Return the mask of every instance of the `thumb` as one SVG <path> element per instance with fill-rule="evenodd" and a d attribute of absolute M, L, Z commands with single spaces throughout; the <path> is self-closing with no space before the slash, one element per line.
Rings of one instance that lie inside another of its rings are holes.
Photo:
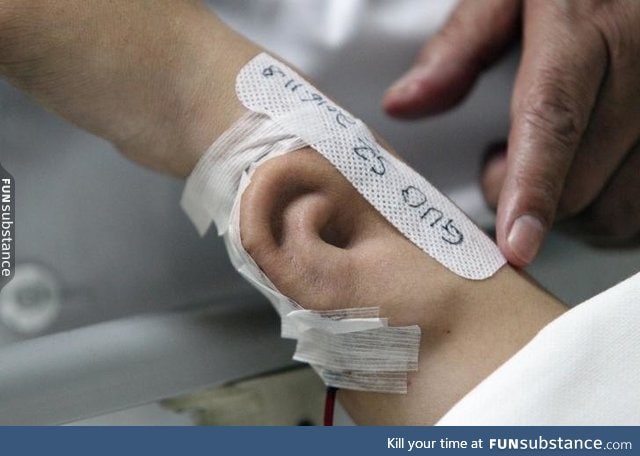
<path fill-rule="evenodd" d="M 383 107 L 388 114 L 399 117 L 412 118 L 436 113 L 447 109 L 458 103 L 470 90 L 481 71 L 500 57 L 511 42 L 518 30 L 521 7 L 521 0 L 463 0 L 456 8 L 443 28 L 432 38 L 426 44 L 412 68 L 389 88 L 383 99 Z"/>
<path fill-rule="evenodd" d="M 524 28 L 525 44 L 511 103 L 511 128 L 508 143 L 506 178 L 499 198 L 496 231 L 499 246 L 510 263 L 519 267 L 527 266 L 534 260 L 548 231 L 555 219 L 559 201 L 571 166 L 583 140 L 606 71 L 607 49 L 592 29 L 566 15 L 559 2 L 526 2 L 526 20 Z"/>

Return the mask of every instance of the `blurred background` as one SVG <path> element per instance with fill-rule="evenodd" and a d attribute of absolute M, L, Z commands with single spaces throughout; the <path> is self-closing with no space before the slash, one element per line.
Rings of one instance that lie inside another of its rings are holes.
<path fill-rule="evenodd" d="M 47 112 L 8 84 L 0 81 L 0 161 L 16 180 L 16 276 L 0 295 L 0 424 L 179 424 L 208 423 L 317 424 L 323 388 L 307 369 L 290 369 L 293 345 L 279 338 L 278 320 L 266 302 L 231 268 L 221 241 L 211 232 L 202 240 L 178 206 L 183 183 L 136 166 L 119 156 L 108 143 L 79 130 Z M 467 101 L 450 113 L 428 120 L 402 123 L 388 119 L 380 110 L 380 98 L 387 86 L 409 66 L 426 38 L 437 30 L 454 2 L 335 0 L 281 1 L 275 0 L 221 0 L 208 3 L 225 21 L 256 42 L 304 70 L 326 92 L 384 136 L 419 171 L 440 188 L 482 226 L 491 231 L 494 217 L 484 204 L 477 183 L 485 147 L 507 135 L 509 98 L 517 60 L 517 51 L 484 76 Z M 599 250 L 556 231 L 529 272 L 546 288 L 573 306 L 640 270 L 639 249 Z M 203 391 L 223 384 L 226 388 Z M 344 415 L 337 422 L 349 423 Z"/>

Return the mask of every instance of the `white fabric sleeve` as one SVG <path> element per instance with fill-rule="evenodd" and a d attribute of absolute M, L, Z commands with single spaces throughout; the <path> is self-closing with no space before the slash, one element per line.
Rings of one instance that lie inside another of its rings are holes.
<path fill-rule="evenodd" d="M 542 329 L 534 339 L 502 366 L 471 391 L 440 420 L 436 425 L 640 425 L 640 272 L 625 281 L 575 307 Z"/>

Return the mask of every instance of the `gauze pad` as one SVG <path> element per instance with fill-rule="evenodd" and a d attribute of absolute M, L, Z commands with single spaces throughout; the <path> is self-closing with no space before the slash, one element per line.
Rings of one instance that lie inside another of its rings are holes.
<path fill-rule="evenodd" d="M 310 145 L 332 163 L 345 177 L 385 218 L 418 247 L 456 274 L 469 279 L 484 279 L 494 274 L 505 262 L 495 244 L 454 205 L 418 174 L 383 148 L 363 123 L 334 104 L 291 69 L 267 54 L 259 54 L 242 69 L 236 80 L 236 91 L 240 100 L 250 111 L 215 142 L 203 156 L 187 181 L 181 204 L 202 236 L 214 221 L 236 269 L 270 300 L 282 318 L 282 336 L 298 340 L 294 359 L 310 363 L 328 386 L 369 391 L 406 393 L 407 372 L 416 370 L 420 336 L 419 326 L 389 327 L 386 318 L 379 318 L 378 307 L 322 311 L 307 310 L 278 291 L 244 249 L 240 240 L 239 209 L 243 191 L 249 184 L 254 170 L 267 160 Z"/>

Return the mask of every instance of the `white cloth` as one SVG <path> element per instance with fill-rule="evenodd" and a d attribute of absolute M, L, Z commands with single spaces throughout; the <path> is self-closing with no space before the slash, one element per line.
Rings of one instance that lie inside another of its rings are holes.
<path fill-rule="evenodd" d="M 640 273 L 575 307 L 545 327 L 531 342 L 468 394 L 439 421 L 438 425 L 640 425 Z"/>

